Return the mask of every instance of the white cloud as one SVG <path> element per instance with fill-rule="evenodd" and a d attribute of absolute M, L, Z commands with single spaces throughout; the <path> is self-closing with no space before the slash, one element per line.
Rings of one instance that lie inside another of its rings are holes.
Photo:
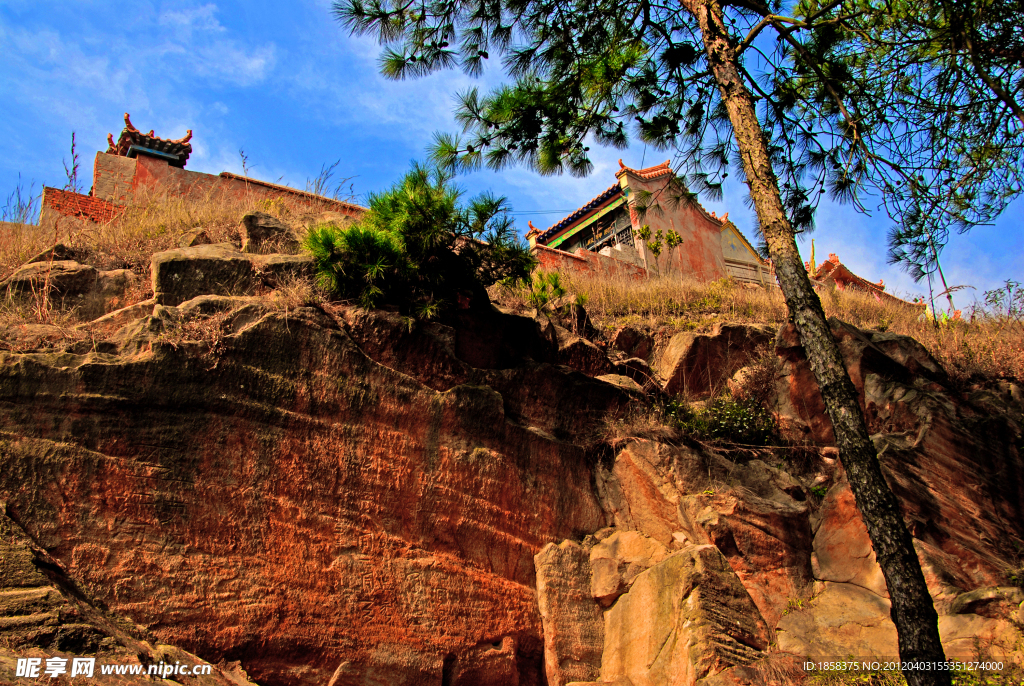
<path fill-rule="evenodd" d="M 198 7 L 175 11 L 166 11 L 161 13 L 158 22 L 161 26 L 168 26 L 189 32 L 194 31 L 207 31 L 222 32 L 227 31 L 214 16 L 218 9 L 213 3 Z"/>
<path fill-rule="evenodd" d="M 226 31 L 214 15 L 217 11 L 217 6 L 211 3 L 202 6 L 174 11 L 169 10 L 161 13 L 158 21 L 161 26 L 187 31 L 208 31 L 221 32 Z"/>

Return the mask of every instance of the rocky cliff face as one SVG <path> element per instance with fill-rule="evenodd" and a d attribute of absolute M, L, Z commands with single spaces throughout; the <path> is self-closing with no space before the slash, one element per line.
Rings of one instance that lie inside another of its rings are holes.
<path fill-rule="evenodd" d="M 253 283 L 202 294 L 211 269 L 270 263 L 301 270 L 301 260 L 249 256 L 225 247 L 197 246 L 154 259 L 157 299 L 90 324 L 91 350 L 0 354 L 0 494 L 9 524 L 36 555 L 18 569 L 52 569 L 112 619 L 92 623 L 95 642 L 152 640 L 218 662 L 237 661 L 260 684 L 404 685 L 727 684 L 800 680 L 794 656 L 894 656 L 895 644 L 885 588 L 830 439 L 830 430 L 792 332 L 733 327 L 656 344 L 627 332 L 616 356 L 553 322 L 491 310 L 464 313 L 445 324 L 413 324 L 395 314 L 342 307 L 284 309 L 252 295 Z M 1016 385 L 956 393 L 928 353 L 910 340 L 855 330 L 834 324 L 880 447 L 884 468 L 905 509 L 938 608 L 948 652 L 963 656 L 980 647 L 1007 660 L 1020 659 L 1020 591 L 1007 586 L 1007 571 L 1020 563 L 1024 493 L 1020 440 L 1024 401 Z M 608 444 L 600 429 L 666 388 L 699 396 L 726 382 L 741 384 L 754 347 L 772 341 L 778 362 L 778 413 L 789 437 L 814 446 L 749 454 L 714 450 L 684 438 L 647 436 Z M 56 611 L 45 632 L 17 633 L 0 617 L 0 641 L 17 655 L 77 648 L 58 639 L 74 621 Z M 26 588 L 4 554 L 0 598 Z"/>

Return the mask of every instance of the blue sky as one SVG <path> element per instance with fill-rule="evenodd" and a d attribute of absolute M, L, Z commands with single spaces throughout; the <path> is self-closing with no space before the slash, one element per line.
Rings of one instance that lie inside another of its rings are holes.
<path fill-rule="evenodd" d="M 203 172 L 242 171 L 239 150 L 244 148 L 253 177 L 301 187 L 326 164 L 339 160 L 338 175 L 351 178 L 358 196 L 387 187 L 407 170 L 411 160 L 423 158 L 433 131 L 454 131 L 453 94 L 473 84 L 486 88 L 501 81 L 497 66 L 476 80 L 455 71 L 400 83 L 385 80 L 377 74 L 378 47 L 370 39 L 349 37 L 330 16 L 330 0 L 175 2 L 80 0 L 0 0 L 0 137 L 6 144 L 0 163 L 0 202 L 16 186 L 20 174 L 26 184 L 64 186 L 62 159 L 68 156 L 71 132 L 76 131 L 85 176 L 89 178 L 95 151 L 105 149 L 107 132 L 117 137 L 125 110 L 141 130 L 155 129 L 158 136 L 176 139 L 192 128 L 194 150 L 187 168 Z M 520 225 L 525 234 L 527 218 L 544 229 L 612 184 L 619 156 L 630 166 L 657 164 L 669 155 L 637 146 L 625 151 L 593 147 L 595 171 L 589 178 L 543 177 L 523 168 L 471 174 L 458 180 L 471 194 L 487 188 L 509 197 Z M 980 227 L 967 236 L 955 236 L 942 256 L 948 283 L 975 286 L 960 301 L 1024 275 L 1024 203 L 1019 198 L 992 227 Z M 871 280 L 884 279 L 890 291 L 916 295 L 928 290 L 885 262 L 886 217 L 859 215 L 847 207 L 825 204 L 819 209 L 815 239 L 818 260 L 833 251 L 858 274 Z M 751 239 L 750 211 L 743 204 L 744 189 L 737 183 L 726 184 L 723 202 L 703 201 L 707 209 L 727 213 Z M 800 243 L 805 256 L 810 254 L 810 240 Z"/>

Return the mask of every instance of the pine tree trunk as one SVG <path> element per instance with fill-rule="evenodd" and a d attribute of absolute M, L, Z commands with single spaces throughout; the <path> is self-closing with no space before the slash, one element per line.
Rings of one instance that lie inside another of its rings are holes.
<path fill-rule="evenodd" d="M 772 257 L 789 312 L 816 379 L 833 426 L 836 442 L 858 507 L 863 516 L 879 564 L 885 578 L 892 605 L 891 615 L 897 628 L 901 661 L 945 662 L 938 631 L 938 619 L 911 538 L 903 520 L 899 503 L 884 479 L 873 442 L 868 433 L 854 387 L 797 250 L 794 232 L 785 214 L 777 182 L 769 160 L 767 144 L 756 114 L 754 103 L 739 70 L 734 49 L 730 44 L 719 0 L 683 0 L 699 21 L 708 59 L 730 117 L 757 214 Z M 950 686 L 950 672 L 907 670 L 904 675 L 911 686 Z"/>

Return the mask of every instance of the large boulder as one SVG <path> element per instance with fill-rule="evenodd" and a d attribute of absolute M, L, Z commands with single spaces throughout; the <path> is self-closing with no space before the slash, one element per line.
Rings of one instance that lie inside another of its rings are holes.
<path fill-rule="evenodd" d="M 15 271 L 2 285 L 12 292 L 21 294 L 35 291 L 42 292 L 47 288 L 49 293 L 66 300 L 83 297 L 93 289 L 99 271 L 91 266 L 81 264 L 72 260 L 55 260 L 53 261 L 39 261 L 26 264 Z"/>
<path fill-rule="evenodd" d="M 173 306 L 200 295 L 252 295 L 262 287 L 275 287 L 290 278 L 297 278 L 309 274 L 312 266 L 311 257 L 295 255 L 252 255 L 241 252 L 230 243 L 218 243 L 171 250 L 155 254 L 152 259 L 151 268 L 154 296 L 160 304 Z"/>
<path fill-rule="evenodd" d="M 559 544 L 549 543 L 535 557 L 537 580 L 537 598 L 544 631 L 544 660 L 548 686 L 563 686 L 570 682 L 594 680 L 599 676 L 604 639 L 604 627 L 601 609 L 590 593 L 591 568 L 587 550 L 578 543 L 567 540 Z"/>
<path fill-rule="evenodd" d="M 633 357 L 613 363 L 614 372 L 620 375 L 627 376 L 639 385 L 645 392 L 650 393 L 661 394 L 662 390 L 657 375 L 643 358 Z"/>
<path fill-rule="evenodd" d="M 920 343 L 908 336 L 860 330 L 834 317 L 829 319 L 830 330 L 837 343 L 852 381 L 860 394 L 871 431 L 899 432 L 913 428 L 916 420 L 912 413 L 904 412 L 906 402 L 914 399 L 921 392 L 930 393 L 941 392 L 949 380 L 941 367 Z M 778 412 L 790 438 L 794 440 L 808 439 L 820 444 L 834 443 L 834 434 L 822 399 L 794 325 L 781 326 L 775 339 L 776 353 L 783 365 L 778 380 Z M 897 383 L 907 388 L 908 398 L 899 398 L 903 405 L 882 418 L 872 405 L 882 404 L 864 396 L 871 381 L 876 386 Z"/>
<path fill-rule="evenodd" d="M 692 398 L 704 398 L 714 395 L 726 387 L 727 381 L 756 355 L 757 351 L 773 339 L 774 333 L 769 327 L 741 324 L 716 324 L 710 333 L 704 334 L 685 332 L 674 335 L 657 360 L 656 369 L 664 381 L 663 390 L 672 395 L 684 394 Z"/>
<path fill-rule="evenodd" d="M 87 257 L 86 250 L 69 247 L 62 243 L 58 243 L 44 250 L 27 260 L 26 264 L 55 261 L 76 261 L 81 262 Z"/>
<path fill-rule="evenodd" d="M 777 627 L 779 649 L 813 660 L 825 658 L 829 660 L 852 656 L 860 660 L 883 658 L 895 659 L 899 654 L 896 631 L 890 617 L 890 602 L 869 590 L 853 584 L 825 582 L 823 592 L 809 602 L 796 605 L 782 618 Z"/>
<path fill-rule="evenodd" d="M 242 238 L 241 249 L 243 253 L 289 253 L 298 252 L 299 242 L 295 239 L 289 226 L 275 216 L 262 212 L 253 212 L 243 216 L 240 229 Z"/>
<path fill-rule="evenodd" d="M 10 293 L 28 297 L 41 297 L 57 308 L 76 311 L 81 319 L 90 320 L 124 306 L 124 296 L 137 281 L 137 277 L 128 269 L 101 271 L 89 265 L 84 265 L 72 260 L 43 260 L 25 264 L 0 285 L 7 288 Z"/>
<path fill-rule="evenodd" d="M 822 581 L 852 584 L 869 591 L 882 598 L 888 598 L 886 583 L 875 557 L 867 529 L 856 503 L 844 472 L 838 483 L 831 487 L 826 494 L 815 517 L 814 552 L 814 577 Z"/>
<path fill-rule="evenodd" d="M 571 335 L 559 340 L 557 356 L 557 362 L 570 368 L 592 377 L 602 376 L 610 373 L 614 370 L 606 353 L 599 347 L 590 341 L 580 336 Z"/>
<path fill-rule="evenodd" d="M 618 328 L 612 335 L 611 343 L 613 347 L 625 353 L 627 357 L 636 358 L 647 361 L 654 349 L 654 342 L 650 334 L 635 327 L 626 325 Z"/>
<path fill-rule="evenodd" d="M 638 575 L 666 558 L 670 550 L 664 545 L 636 531 L 613 531 L 606 535 L 590 549 L 591 585 L 591 594 L 602 607 L 607 607 L 613 604 L 621 594 L 629 590 Z"/>
<path fill-rule="evenodd" d="M 601 681 L 626 676 L 633 686 L 690 685 L 707 676 L 739 664 L 748 664 L 762 657 L 769 644 L 768 628 L 739 579 L 715 546 L 692 546 L 674 554 L 637 576 L 628 592 L 621 596 L 605 614 L 605 644 L 601 666 Z"/>

